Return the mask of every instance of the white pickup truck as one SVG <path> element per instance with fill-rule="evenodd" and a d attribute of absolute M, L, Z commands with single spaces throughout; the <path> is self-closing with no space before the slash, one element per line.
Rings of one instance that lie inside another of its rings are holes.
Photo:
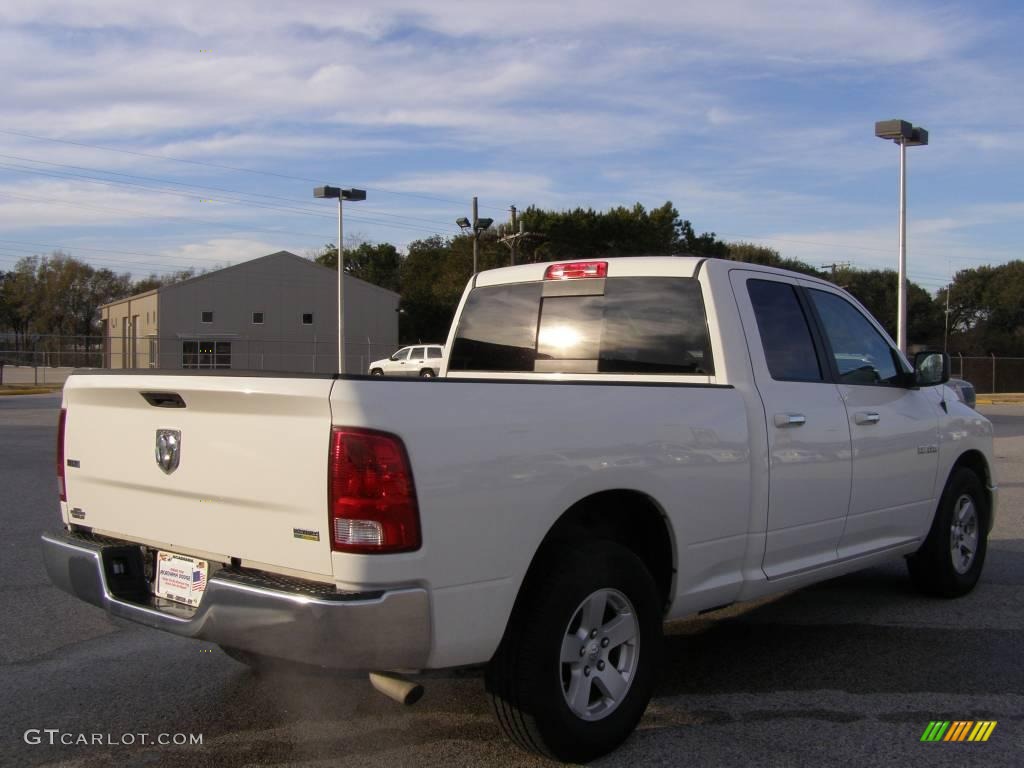
<path fill-rule="evenodd" d="M 614 749 L 640 721 L 658 674 L 663 621 L 791 589 L 903 556 L 918 587 L 946 598 L 965 594 L 978 582 L 996 509 L 991 424 L 942 385 L 949 377 L 948 356 L 922 352 L 911 366 L 862 306 L 833 284 L 776 269 L 688 257 L 636 257 L 560 264 L 531 264 L 479 273 L 466 288 L 447 342 L 448 357 L 438 379 L 160 371 L 74 374 L 65 387 L 57 450 L 63 530 L 42 537 L 46 566 L 57 586 L 119 617 L 213 643 L 256 667 L 273 659 L 392 675 L 402 697 L 422 671 L 486 663 L 485 682 L 504 730 L 522 747 L 565 760 L 586 761 Z"/>

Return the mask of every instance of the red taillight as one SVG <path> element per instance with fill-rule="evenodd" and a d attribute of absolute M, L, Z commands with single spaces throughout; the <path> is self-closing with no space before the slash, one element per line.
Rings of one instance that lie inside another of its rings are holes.
<path fill-rule="evenodd" d="M 62 408 L 60 414 L 58 423 L 56 461 L 57 477 L 60 501 L 67 501 L 65 478 L 65 441 L 66 409 Z"/>
<path fill-rule="evenodd" d="M 329 458 L 329 517 L 331 546 L 334 551 L 361 553 L 389 553 L 415 550 L 420 547 L 421 539 L 417 501 L 408 457 L 401 439 L 392 434 L 356 428 L 332 428 Z"/>
<path fill-rule="evenodd" d="M 607 276 L 607 261 L 588 261 L 586 262 L 577 262 L 553 264 L 547 268 L 544 276 L 544 280 L 552 280 L 586 278 L 602 278 Z"/>

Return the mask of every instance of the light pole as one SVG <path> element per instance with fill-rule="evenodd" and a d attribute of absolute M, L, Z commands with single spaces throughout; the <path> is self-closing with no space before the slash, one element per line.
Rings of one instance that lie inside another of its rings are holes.
<path fill-rule="evenodd" d="M 314 188 L 314 197 L 324 199 L 336 198 L 338 202 L 337 265 L 337 322 L 338 344 L 338 373 L 345 373 L 345 365 L 344 315 L 343 310 L 344 286 L 342 277 L 344 268 L 343 251 L 343 200 L 360 201 L 367 199 L 365 190 L 355 189 L 345 189 L 329 186 L 322 186 Z"/>
<path fill-rule="evenodd" d="M 906 158 L 905 151 L 907 146 L 922 146 L 928 144 L 928 131 L 920 127 L 916 127 L 904 120 L 894 119 L 875 123 L 875 137 L 893 141 L 900 146 L 899 219 L 898 314 L 897 335 L 897 343 L 901 353 L 907 354 L 907 290 L 906 267 Z"/>
<path fill-rule="evenodd" d="M 456 222 L 463 231 L 471 230 L 473 237 L 473 275 L 476 275 L 478 271 L 478 243 L 480 234 L 491 226 L 494 220 L 490 218 L 479 218 L 477 214 L 478 212 L 477 197 L 474 196 L 472 200 L 472 221 L 464 217 L 457 218 Z"/>

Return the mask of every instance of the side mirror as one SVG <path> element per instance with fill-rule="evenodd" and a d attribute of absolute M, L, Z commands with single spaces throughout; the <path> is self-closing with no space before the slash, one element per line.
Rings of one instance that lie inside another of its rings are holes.
<path fill-rule="evenodd" d="M 916 354 L 914 358 L 914 380 L 915 386 L 924 387 L 940 385 L 949 381 L 951 369 L 950 358 L 946 353 L 935 351 L 924 351 Z"/>

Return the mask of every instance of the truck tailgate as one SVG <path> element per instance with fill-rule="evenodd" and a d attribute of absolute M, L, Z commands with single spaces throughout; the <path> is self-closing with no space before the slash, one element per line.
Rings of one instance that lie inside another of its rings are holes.
<path fill-rule="evenodd" d="M 327 522 L 327 462 L 331 423 L 329 398 L 333 380 L 324 378 L 181 375 L 102 375 L 74 374 L 63 391 L 66 416 L 65 451 L 67 499 L 66 520 L 115 537 L 152 544 L 171 551 L 220 559 L 240 558 L 243 565 L 329 576 L 332 571 Z M 156 445 L 160 430 L 180 431 L 178 466 L 168 473 L 157 462 Z"/>

